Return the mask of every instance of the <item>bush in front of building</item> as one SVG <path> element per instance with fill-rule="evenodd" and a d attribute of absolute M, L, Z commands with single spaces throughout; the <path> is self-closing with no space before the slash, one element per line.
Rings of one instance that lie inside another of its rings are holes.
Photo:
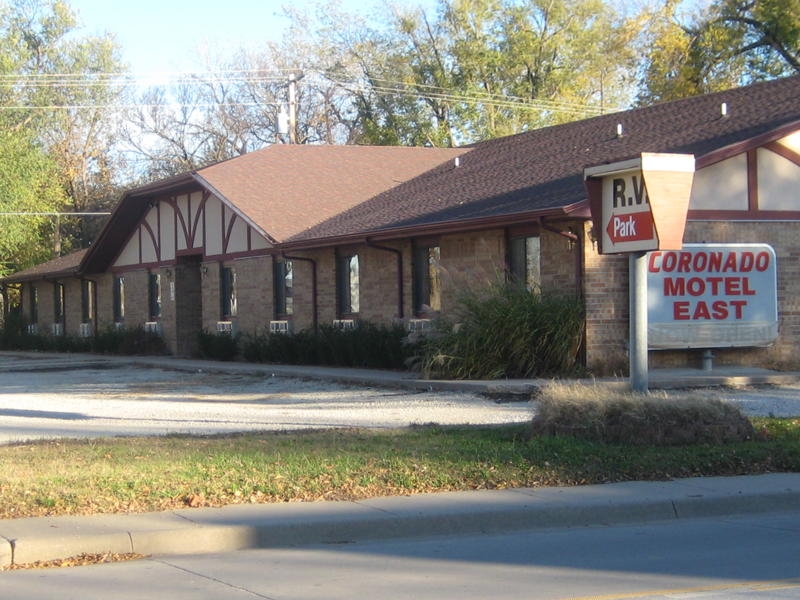
<path fill-rule="evenodd" d="M 106 354 L 129 355 L 167 355 L 169 351 L 163 338 L 157 333 L 145 330 L 142 326 L 123 328 L 110 327 L 100 332 L 91 339 L 92 347 L 92 352 Z"/>
<path fill-rule="evenodd" d="M 310 329 L 300 331 L 294 334 L 266 333 L 245 337 L 242 347 L 243 356 L 247 361 L 283 364 L 297 364 L 384 369 L 403 369 L 412 351 L 405 342 L 406 332 L 402 325 L 384 326 L 360 320 L 352 329 L 341 329 L 328 325 L 321 325 L 317 331 Z"/>
<path fill-rule="evenodd" d="M 575 295 L 532 292 L 520 285 L 502 283 L 490 287 L 487 291 L 466 293 L 460 300 L 453 320 L 437 319 L 433 332 L 424 342 L 422 368 L 424 375 L 431 378 L 478 379 L 527 378 L 533 377 L 570 375 L 576 369 L 584 322 L 584 310 L 581 300 Z"/>
<path fill-rule="evenodd" d="M 146 331 L 141 327 L 117 329 L 111 327 L 92 336 L 84 337 L 69 335 L 60 335 L 56 336 L 29 332 L 23 319 L 16 315 L 9 315 L 0 334 L 0 349 L 9 350 L 72 353 L 89 353 L 127 355 L 164 355 L 169 353 L 164 341 L 158 334 Z"/>
<path fill-rule="evenodd" d="M 229 333 L 219 332 L 211 332 L 204 330 L 198 334 L 198 349 L 200 357 L 211 360 L 228 361 L 234 360 L 239 354 L 239 346 L 238 337 Z"/>

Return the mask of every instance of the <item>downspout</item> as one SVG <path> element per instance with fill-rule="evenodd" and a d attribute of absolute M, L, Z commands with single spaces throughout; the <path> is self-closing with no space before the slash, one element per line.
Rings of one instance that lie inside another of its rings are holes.
<path fill-rule="evenodd" d="M 394 253 L 397 258 L 397 276 L 398 298 L 398 319 L 404 319 L 404 295 L 403 272 L 403 255 L 401 250 L 376 244 L 372 242 L 368 238 L 364 241 L 368 247 L 383 251 Z"/>
<path fill-rule="evenodd" d="M 312 270 L 312 311 L 313 315 L 312 319 L 313 327 L 315 334 L 318 330 L 318 305 L 317 282 L 317 264 L 315 260 L 310 258 L 288 255 L 281 251 L 281 257 L 284 259 L 302 261 L 310 263 Z"/>

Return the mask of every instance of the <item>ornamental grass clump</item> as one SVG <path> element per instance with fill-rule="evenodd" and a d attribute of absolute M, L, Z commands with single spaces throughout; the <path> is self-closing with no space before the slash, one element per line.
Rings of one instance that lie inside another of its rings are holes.
<path fill-rule="evenodd" d="M 422 367 L 425 376 L 433 378 L 478 379 L 527 378 L 532 377 L 569 374 L 575 367 L 583 326 L 583 308 L 579 298 L 573 295 L 531 292 L 521 286 L 510 284 L 497 284 L 486 293 L 470 293 L 461 298 L 453 322 L 439 321 L 433 335 L 427 340 Z"/>
<path fill-rule="evenodd" d="M 705 397 L 688 392 L 679 396 L 672 396 L 603 390 L 598 386 L 565 386 L 556 384 L 543 390 L 538 403 L 537 413 L 532 422 L 532 435 L 537 436 L 567 436 L 600 443 L 658 446 L 668 446 L 698 444 L 719 444 L 746 441 L 754 438 L 755 432 L 751 423 L 737 407 L 714 398 Z"/>

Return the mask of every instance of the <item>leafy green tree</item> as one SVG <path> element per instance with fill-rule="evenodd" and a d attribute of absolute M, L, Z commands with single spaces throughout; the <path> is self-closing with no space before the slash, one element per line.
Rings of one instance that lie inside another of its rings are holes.
<path fill-rule="evenodd" d="M 700 36 L 709 38 L 709 43 L 715 52 L 715 57 L 719 63 L 743 58 L 748 78 L 754 79 L 769 78 L 800 72 L 800 0 L 719 0 L 713 4 L 708 20 L 699 27 Z"/>
<path fill-rule="evenodd" d="M 632 41 L 636 33 L 635 20 L 621 16 L 602 0 L 440 0 L 435 16 L 421 10 L 394 13 L 393 20 L 381 30 L 361 23 L 349 28 L 349 20 L 329 21 L 323 30 L 336 36 L 340 49 L 337 76 L 352 92 L 364 143 L 453 146 L 613 110 L 627 102 L 626 90 L 634 69 L 635 56 Z"/>
<path fill-rule="evenodd" d="M 25 128 L 58 166 L 57 179 L 64 188 L 68 200 L 61 209 L 80 212 L 108 207 L 116 196 L 115 176 L 117 164 L 114 154 L 117 106 L 121 102 L 124 86 L 120 76 L 124 70 L 118 55 L 118 47 L 111 36 L 78 36 L 75 14 L 64 0 L 15 0 L 0 7 L 0 49 L 4 78 L 0 98 L 8 109 L 8 117 L 17 127 Z M 98 227 L 87 229 L 85 219 L 66 223 L 65 238 L 65 248 L 88 243 Z"/>
<path fill-rule="evenodd" d="M 639 102 L 645 104 L 712 92 L 759 80 L 800 73 L 800 0 L 715 0 L 704 12 L 688 15 L 681 13 L 681 3 L 676 0 L 666 0 L 663 5 L 650 10 L 641 40 L 643 60 L 641 71 Z"/>
<path fill-rule="evenodd" d="M 36 216 L 32 214 L 59 210 L 65 200 L 63 189 L 59 184 L 58 166 L 41 151 L 24 131 L 0 126 L 0 232 L 0 276 L 51 258 L 50 244 L 41 241 L 51 239 L 53 234 L 53 219 L 46 216 Z"/>

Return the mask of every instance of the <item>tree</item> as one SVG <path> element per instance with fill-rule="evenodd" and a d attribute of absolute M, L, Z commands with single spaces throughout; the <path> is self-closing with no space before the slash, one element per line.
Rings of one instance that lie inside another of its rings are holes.
<path fill-rule="evenodd" d="M 2 99 L 6 105 L 19 107 L 13 111 L 14 126 L 30 131 L 43 151 L 58 165 L 57 179 L 64 188 L 68 200 L 62 208 L 78 212 L 108 207 L 116 197 L 114 144 L 116 125 L 115 108 L 124 90 L 123 69 L 112 37 L 79 37 L 75 35 L 77 26 L 75 15 L 62 0 L 15 0 L 0 11 L 0 50 L 4 54 L 6 79 Z M 66 248 L 88 244 L 97 228 L 97 222 L 91 228 L 84 219 L 65 223 Z"/>
<path fill-rule="evenodd" d="M 662 6 L 652 10 L 643 40 L 642 53 L 646 58 L 643 64 L 639 102 L 644 104 L 701 94 L 800 72 L 800 0 L 715 0 L 704 12 L 691 15 L 681 14 L 678 0 L 666 0 Z"/>
<path fill-rule="evenodd" d="M 800 74 L 800 0 L 720 0 L 713 5 L 708 20 L 700 25 L 699 34 L 709 39 L 716 53 L 716 61 L 724 62 L 740 58 L 744 58 L 748 79 L 772 78 L 793 73 Z"/>
<path fill-rule="evenodd" d="M 50 245 L 41 241 L 51 239 L 53 234 L 53 219 L 43 215 L 34 215 L 29 213 L 44 213 L 59 210 L 65 200 L 59 181 L 57 165 L 40 150 L 25 132 L 6 127 L 0 127 L 0 232 L 0 277 L 21 268 L 26 268 L 51 257 Z"/>
<path fill-rule="evenodd" d="M 328 12 L 321 18 L 323 25 L 318 32 L 334 37 L 342 51 L 336 58 L 341 62 L 334 74 L 353 97 L 364 142 L 382 144 L 453 146 L 613 110 L 621 103 L 635 57 L 631 41 L 635 33 L 634 20 L 622 17 L 600 0 L 579 0 L 571 2 L 555 0 L 440 0 L 435 17 L 421 10 L 395 13 L 390 24 L 381 30 Z"/>

